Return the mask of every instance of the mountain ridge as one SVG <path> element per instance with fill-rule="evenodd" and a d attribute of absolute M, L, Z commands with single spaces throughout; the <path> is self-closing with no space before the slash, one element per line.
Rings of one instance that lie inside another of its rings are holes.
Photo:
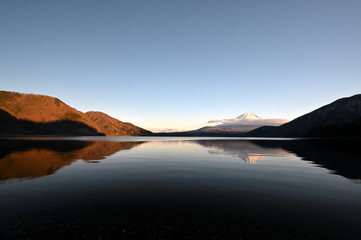
<path fill-rule="evenodd" d="M 191 131 L 168 133 L 158 133 L 157 136 L 203 136 L 226 137 L 285 137 L 318 138 L 361 138 L 361 94 L 357 94 L 350 97 L 341 98 L 301 116 L 291 121 L 278 126 L 263 126 L 247 131 L 240 131 L 240 128 L 234 129 L 229 128 L 233 125 L 225 126 L 228 128 L 222 128 L 222 124 L 211 127 L 210 126 Z M 242 125 L 248 127 L 250 125 Z"/>
<path fill-rule="evenodd" d="M 341 98 L 312 111 L 278 127 L 267 127 L 259 128 L 249 132 L 247 136 L 259 136 L 282 137 L 325 137 L 329 138 L 336 137 L 334 138 L 347 137 L 361 137 L 361 94 L 357 94 L 350 97 Z"/>
<path fill-rule="evenodd" d="M 149 135 L 153 133 L 129 123 L 122 122 L 103 113 L 98 112 L 96 117 L 91 113 L 84 113 L 66 104 L 59 99 L 50 96 L 35 94 L 29 94 L 5 91 L 0 91 L 0 134 L 14 134 L 67 135 L 96 135 L 119 136 L 132 136 Z M 109 123 L 114 128 L 120 129 L 118 131 L 109 131 L 104 123 Z"/>
<path fill-rule="evenodd" d="M 311 137 L 338 138 L 361 138 L 361 93 L 350 97 L 341 98 L 279 126 L 266 126 L 267 120 L 276 120 L 274 119 L 263 119 L 253 113 L 245 113 L 233 119 L 225 119 L 225 123 L 214 126 L 208 126 L 195 130 L 182 132 L 162 133 L 153 134 L 152 132 L 129 123 L 120 121 L 102 112 L 91 111 L 84 113 L 66 104 L 57 98 L 44 95 L 16 93 L 16 92 L 0 91 L 0 134 L 21 135 L 87 135 L 91 136 L 96 135 L 119 136 L 211 136 L 224 137 L 228 136 L 243 137 Z"/>
<path fill-rule="evenodd" d="M 133 124 L 120 121 L 102 112 L 98 111 L 89 111 L 84 114 L 88 117 L 88 118 L 95 122 L 101 129 L 104 134 L 108 136 L 147 136 L 152 134 L 152 132 L 139 127 L 134 125 Z"/>

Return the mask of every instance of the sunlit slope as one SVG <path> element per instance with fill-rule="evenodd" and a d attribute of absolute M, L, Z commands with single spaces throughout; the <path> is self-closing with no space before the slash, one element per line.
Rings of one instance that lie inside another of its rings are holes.
<path fill-rule="evenodd" d="M 96 135 L 119 136 L 131 136 L 148 135 L 152 134 L 151 132 L 136 126 L 130 123 L 124 123 L 101 112 L 92 112 L 84 113 L 68 105 L 56 98 L 44 95 L 26 94 L 14 92 L 0 91 L 0 110 L 2 110 L 2 117 L 0 117 L 0 133 L 15 134 L 22 134 L 77 135 Z M 80 123 L 84 125 L 76 124 Z"/>
<path fill-rule="evenodd" d="M 108 136 L 139 136 L 150 135 L 153 133 L 152 132 L 136 126 L 130 123 L 126 123 L 118 120 L 104 113 L 100 112 L 98 112 L 90 111 L 85 113 L 86 116 L 98 125 L 101 130 L 101 132 Z"/>

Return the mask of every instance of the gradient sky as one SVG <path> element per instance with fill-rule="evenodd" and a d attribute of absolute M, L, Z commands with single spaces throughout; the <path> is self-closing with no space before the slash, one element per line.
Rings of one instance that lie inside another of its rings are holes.
<path fill-rule="evenodd" d="M 252 112 L 264 118 L 285 118 L 292 119 L 342 97 L 361 93 L 361 1 L 341 0 L 260 1 L 254 0 L 244 1 L 194 0 L 94 1 L 88 0 L 32 1 L 2 0 L 0 4 L 0 90 L 42 94 L 57 97 L 81 111 L 97 110 L 148 129 L 159 128 L 193 129 L 205 126 L 208 120 L 235 117 L 245 112 Z"/>

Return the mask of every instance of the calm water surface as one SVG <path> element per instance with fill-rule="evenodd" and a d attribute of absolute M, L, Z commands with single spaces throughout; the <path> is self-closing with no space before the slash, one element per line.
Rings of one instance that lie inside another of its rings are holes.
<path fill-rule="evenodd" d="M 325 140 L 209 138 L 96 137 L 90 138 L 81 137 L 77 138 L 58 138 L 0 139 L 0 239 L 234 239 L 361 239 L 361 142 L 348 140 Z"/>

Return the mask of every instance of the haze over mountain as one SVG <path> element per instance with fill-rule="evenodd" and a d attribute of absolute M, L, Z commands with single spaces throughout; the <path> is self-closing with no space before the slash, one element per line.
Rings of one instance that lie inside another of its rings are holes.
<path fill-rule="evenodd" d="M 262 118 L 253 113 L 244 113 L 239 116 L 235 118 L 230 119 L 216 120 L 211 120 L 207 122 L 209 123 L 222 123 L 235 122 L 240 121 L 257 120 L 261 120 Z"/>
<path fill-rule="evenodd" d="M 284 123 L 288 122 L 288 120 L 286 119 L 264 119 L 260 117 L 253 113 L 244 113 L 239 116 L 235 118 L 219 120 L 212 120 L 208 121 L 208 123 L 213 124 L 218 124 L 214 126 L 215 128 L 220 129 L 224 131 L 230 131 L 247 132 L 260 127 L 263 126 L 278 126 Z"/>
<path fill-rule="evenodd" d="M 123 136 L 130 136 L 149 135 L 151 132 L 129 123 L 124 123 L 105 114 L 106 113 L 96 112 L 83 113 L 73 108 L 56 98 L 43 95 L 17 93 L 14 92 L 0 91 L 0 133 L 5 134 L 20 134 L 63 135 L 100 135 Z"/>
<path fill-rule="evenodd" d="M 264 119 L 260 117 L 253 113 L 245 113 L 235 118 L 219 120 L 211 120 L 207 122 L 210 124 L 218 124 L 214 126 L 207 126 L 200 128 L 196 130 L 187 131 L 167 132 L 157 133 L 157 135 L 180 136 L 243 136 L 245 133 L 258 128 L 262 126 L 278 126 L 288 121 L 289 120 L 283 119 Z"/>

